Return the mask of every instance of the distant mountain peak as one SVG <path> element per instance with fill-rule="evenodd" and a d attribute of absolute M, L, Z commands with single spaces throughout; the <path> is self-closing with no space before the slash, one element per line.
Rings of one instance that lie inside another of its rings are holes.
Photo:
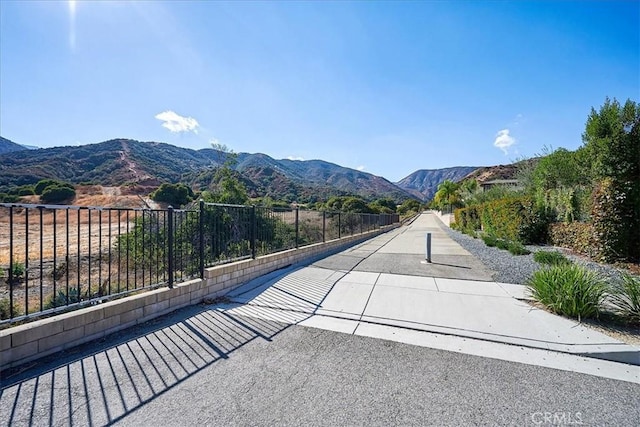
<path fill-rule="evenodd" d="M 0 154 L 1 154 L 26 150 L 36 149 L 39 147 L 32 146 L 22 145 L 0 136 Z"/>
<path fill-rule="evenodd" d="M 438 169 L 422 169 L 414 172 L 395 184 L 424 201 L 430 201 L 436 193 L 438 185 L 446 180 L 450 180 L 456 182 L 462 179 L 480 168 L 473 166 L 457 166 Z"/>

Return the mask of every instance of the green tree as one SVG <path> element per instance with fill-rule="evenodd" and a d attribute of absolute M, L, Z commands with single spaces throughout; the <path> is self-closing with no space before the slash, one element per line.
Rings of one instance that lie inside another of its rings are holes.
<path fill-rule="evenodd" d="M 455 206 L 461 205 L 461 200 L 459 190 L 459 185 L 451 180 L 446 180 L 438 185 L 438 189 L 434 197 L 435 204 L 442 209 L 446 207 L 450 210 Z"/>
<path fill-rule="evenodd" d="M 167 203 L 177 208 L 188 203 L 193 200 L 194 195 L 191 189 L 182 183 L 176 184 L 162 183 L 159 188 L 150 195 L 151 199 L 157 202 Z"/>
<path fill-rule="evenodd" d="M 599 110 L 592 109 L 587 121 L 583 136 L 585 161 L 590 167 L 591 174 L 595 182 L 594 203 L 592 214 L 595 229 L 600 237 L 613 236 L 601 243 L 611 249 L 612 255 L 608 259 L 640 259 L 640 105 L 628 99 L 622 107 L 618 101 L 607 98 Z"/>
<path fill-rule="evenodd" d="M 47 186 L 40 196 L 40 200 L 44 203 L 53 204 L 63 203 L 61 202 L 69 201 L 75 197 L 76 193 L 73 188 L 66 187 L 52 186 Z"/>
<path fill-rule="evenodd" d="M 331 211 L 340 211 L 342 210 L 342 206 L 345 199 L 344 197 L 336 196 L 332 196 L 326 201 L 325 206 L 326 210 Z"/>
<path fill-rule="evenodd" d="M 213 148 L 218 152 L 222 165 L 216 169 L 213 180 L 213 191 L 206 194 L 208 198 L 204 199 L 216 203 L 231 204 L 249 204 L 249 196 L 246 187 L 239 178 L 239 174 L 232 169 L 237 164 L 237 155 L 230 149 L 224 145 L 217 143 L 212 143 Z"/>
<path fill-rule="evenodd" d="M 411 212 L 419 212 L 421 208 L 421 206 L 420 202 L 414 199 L 407 199 L 398 207 L 397 212 L 401 215 L 406 215 Z"/>
<path fill-rule="evenodd" d="M 366 201 L 360 198 L 356 197 L 347 197 L 342 204 L 342 211 L 346 212 L 361 213 L 367 213 L 370 211 Z"/>
<path fill-rule="evenodd" d="M 388 214 L 395 213 L 397 207 L 396 203 L 392 199 L 386 198 L 381 198 L 383 199 L 378 199 L 372 202 L 368 205 L 369 210 L 373 213 L 383 213 Z"/>
<path fill-rule="evenodd" d="M 49 179 L 40 180 L 35 186 L 34 189 L 35 194 L 42 195 L 45 190 L 49 187 L 65 187 L 73 189 L 74 188 L 71 184 L 55 180 Z"/>
<path fill-rule="evenodd" d="M 616 99 L 612 101 L 608 97 L 597 112 L 593 107 L 587 121 L 585 131 L 582 136 L 587 157 L 589 161 L 593 177 L 599 181 L 604 178 L 609 177 L 619 181 L 637 181 L 640 176 L 640 104 L 629 100 L 622 107 Z"/>
<path fill-rule="evenodd" d="M 460 183 L 459 188 L 460 201 L 466 205 L 470 205 L 475 203 L 475 199 L 478 193 L 482 191 L 476 179 L 475 178 L 471 178 L 465 180 Z"/>
<path fill-rule="evenodd" d="M 576 153 L 563 148 L 559 148 L 547 155 L 539 159 L 533 173 L 533 183 L 537 189 L 547 190 L 556 188 L 569 187 L 587 184 L 585 173 L 582 169 Z"/>

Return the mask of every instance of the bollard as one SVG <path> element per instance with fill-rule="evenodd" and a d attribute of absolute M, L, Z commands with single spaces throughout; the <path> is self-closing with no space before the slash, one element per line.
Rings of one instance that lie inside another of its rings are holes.
<path fill-rule="evenodd" d="M 426 236 L 426 261 L 429 263 L 431 263 L 431 233 L 427 233 Z"/>

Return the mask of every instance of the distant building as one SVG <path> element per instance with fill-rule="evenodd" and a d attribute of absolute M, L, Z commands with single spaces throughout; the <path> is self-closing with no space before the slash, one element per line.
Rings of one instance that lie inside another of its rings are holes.
<path fill-rule="evenodd" d="M 483 191 L 487 191 L 494 186 L 499 186 L 512 187 L 513 189 L 517 189 L 521 188 L 518 179 L 497 179 L 493 180 L 486 181 L 479 183 L 479 184 Z"/>

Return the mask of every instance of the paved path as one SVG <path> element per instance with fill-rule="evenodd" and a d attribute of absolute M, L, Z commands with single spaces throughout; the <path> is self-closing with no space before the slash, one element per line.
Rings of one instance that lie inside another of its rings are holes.
<path fill-rule="evenodd" d="M 640 385 L 594 376 L 372 338 L 230 314 L 202 305 L 182 309 L 162 318 L 43 360 L 22 371 L 2 375 L 0 398 L 0 426 L 99 426 L 106 425 L 141 426 L 275 426 L 379 426 L 542 425 L 546 418 L 561 424 L 640 426 Z"/>
<path fill-rule="evenodd" d="M 491 275 L 480 262 L 447 236 L 434 214 L 423 214 L 410 225 L 386 234 L 305 267 L 295 267 L 257 279 L 232 292 L 229 296 L 231 303 L 218 309 L 237 315 L 250 316 L 431 347 L 605 376 L 640 383 L 640 368 L 628 364 L 640 365 L 640 350 L 572 321 L 535 308 L 525 301 L 527 297 L 524 286 L 491 282 Z M 425 235 L 432 232 L 432 263 L 425 263 Z"/>

